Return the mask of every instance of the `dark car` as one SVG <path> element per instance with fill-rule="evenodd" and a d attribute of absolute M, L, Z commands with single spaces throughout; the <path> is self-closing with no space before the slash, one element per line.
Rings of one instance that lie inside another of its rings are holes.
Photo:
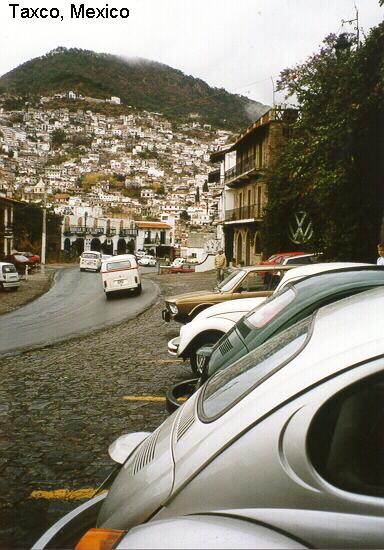
<path fill-rule="evenodd" d="M 241 318 L 214 346 L 201 348 L 196 354 L 201 357 L 198 363 L 202 368 L 201 380 L 197 381 L 198 387 L 217 371 L 225 368 L 250 352 L 275 335 L 308 316 L 321 307 L 377 286 L 384 286 L 384 267 L 372 265 L 363 267 L 347 268 L 315 274 L 287 285 L 280 291 L 270 297 L 260 305 Z M 175 386 L 167 392 L 167 408 L 170 412 L 180 405 L 179 398 L 190 394 L 193 382 L 189 380 Z"/>
<path fill-rule="evenodd" d="M 29 258 L 19 253 L 14 253 L 5 257 L 5 261 L 12 263 L 16 268 L 19 273 L 24 274 L 26 271 L 26 267 L 28 272 L 33 271 L 36 267 L 36 262 Z"/>

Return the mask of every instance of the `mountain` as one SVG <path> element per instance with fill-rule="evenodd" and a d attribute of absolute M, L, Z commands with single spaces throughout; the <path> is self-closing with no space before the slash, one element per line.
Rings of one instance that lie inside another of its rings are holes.
<path fill-rule="evenodd" d="M 141 109 L 161 112 L 171 118 L 184 118 L 193 113 L 200 115 L 202 121 L 221 127 L 236 130 L 244 128 L 266 111 L 268 107 L 238 94 L 232 94 L 221 88 L 212 88 L 202 80 L 185 74 L 164 64 L 140 58 L 125 59 L 113 55 L 78 49 L 68 49 L 60 47 L 43 56 L 30 60 L 7 73 L 0 78 L 0 89 L 7 92 L 23 95 L 43 95 L 72 90 L 86 96 L 105 98 L 112 96 L 119 96 L 123 103 Z"/>

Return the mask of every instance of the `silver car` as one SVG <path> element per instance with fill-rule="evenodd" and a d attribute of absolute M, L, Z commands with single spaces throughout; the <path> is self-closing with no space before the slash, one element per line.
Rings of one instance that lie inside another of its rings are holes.
<path fill-rule="evenodd" d="M 35 548 L 62 547 L 82 530 L 92 527 L 82 538 L 80 549 L 95 548 L 95 540 L 106 542 L 104 548 L 374 548 L 384 547 L 384 332 L 383 328 L 384 288 L 377 288 L 326 306 L 270 340 L 226 369 L 217 373 L 176 412 L 151 434 L 134 434 L 122 436 L 110 448 L 110 455 L 122 465 L 106 496 L 101 494 L 72 512 L 55 525 L 36 543 Z"/>

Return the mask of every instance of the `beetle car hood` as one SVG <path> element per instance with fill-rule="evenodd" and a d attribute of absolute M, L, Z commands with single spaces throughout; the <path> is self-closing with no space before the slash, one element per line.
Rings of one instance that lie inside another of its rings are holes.
<path fill-rule="evenodd" d="M 168 297 L 164 300 L 167 302 L 182 302 L 187 301 L 187 302 L 196 298 L 200 298 L 204 296 L 208 296 L 211 295 L 220 293 L 215 291 L 209 290 L 205 290 L 207 291 L 197 291 L 188 293 L 184 293 L 179 295 Z"/>
<path fill-rule="evenodd" d="M 117 528 L 122 525 L 126 528 L 142 523 L 158 509 L 171 493 L 174 480 L 174 464 L 171 446 L 171 437 L 177 415 L 177 412 L 172 415 L 157 429 L 142 442 L 128 458 L 122 467 L 109 492 L 108 497 L 104 502 L 97 521 L 98 526 Z"/>

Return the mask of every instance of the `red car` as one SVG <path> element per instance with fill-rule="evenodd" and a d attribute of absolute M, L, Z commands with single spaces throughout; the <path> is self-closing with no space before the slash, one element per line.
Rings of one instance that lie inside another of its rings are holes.
<path fill-rule="evenodd" d="M 173 273 L 190 273 L 195 272 L 195 266 L 191 264 L 185 263 L 180 265 L 171 267 L 170 272 Z"/>
<path fill-rule="evenodd" d="M 17 253 L 20 254 L 26 257 L 35 264 L 40 263 L 40 256 L 31 252 L 21 252 L 21 251 Z"/>
<path fill-rule="evenodd" d="M 296 256 L 300 256 L 308 254 L 308 252 L 286 252 L 282 253 L 278 253 L 274 254 L 267 259 L 259 263 L 262 265 L 266 265 L 283 264 L 284 260 L 287 258 Z"/>

